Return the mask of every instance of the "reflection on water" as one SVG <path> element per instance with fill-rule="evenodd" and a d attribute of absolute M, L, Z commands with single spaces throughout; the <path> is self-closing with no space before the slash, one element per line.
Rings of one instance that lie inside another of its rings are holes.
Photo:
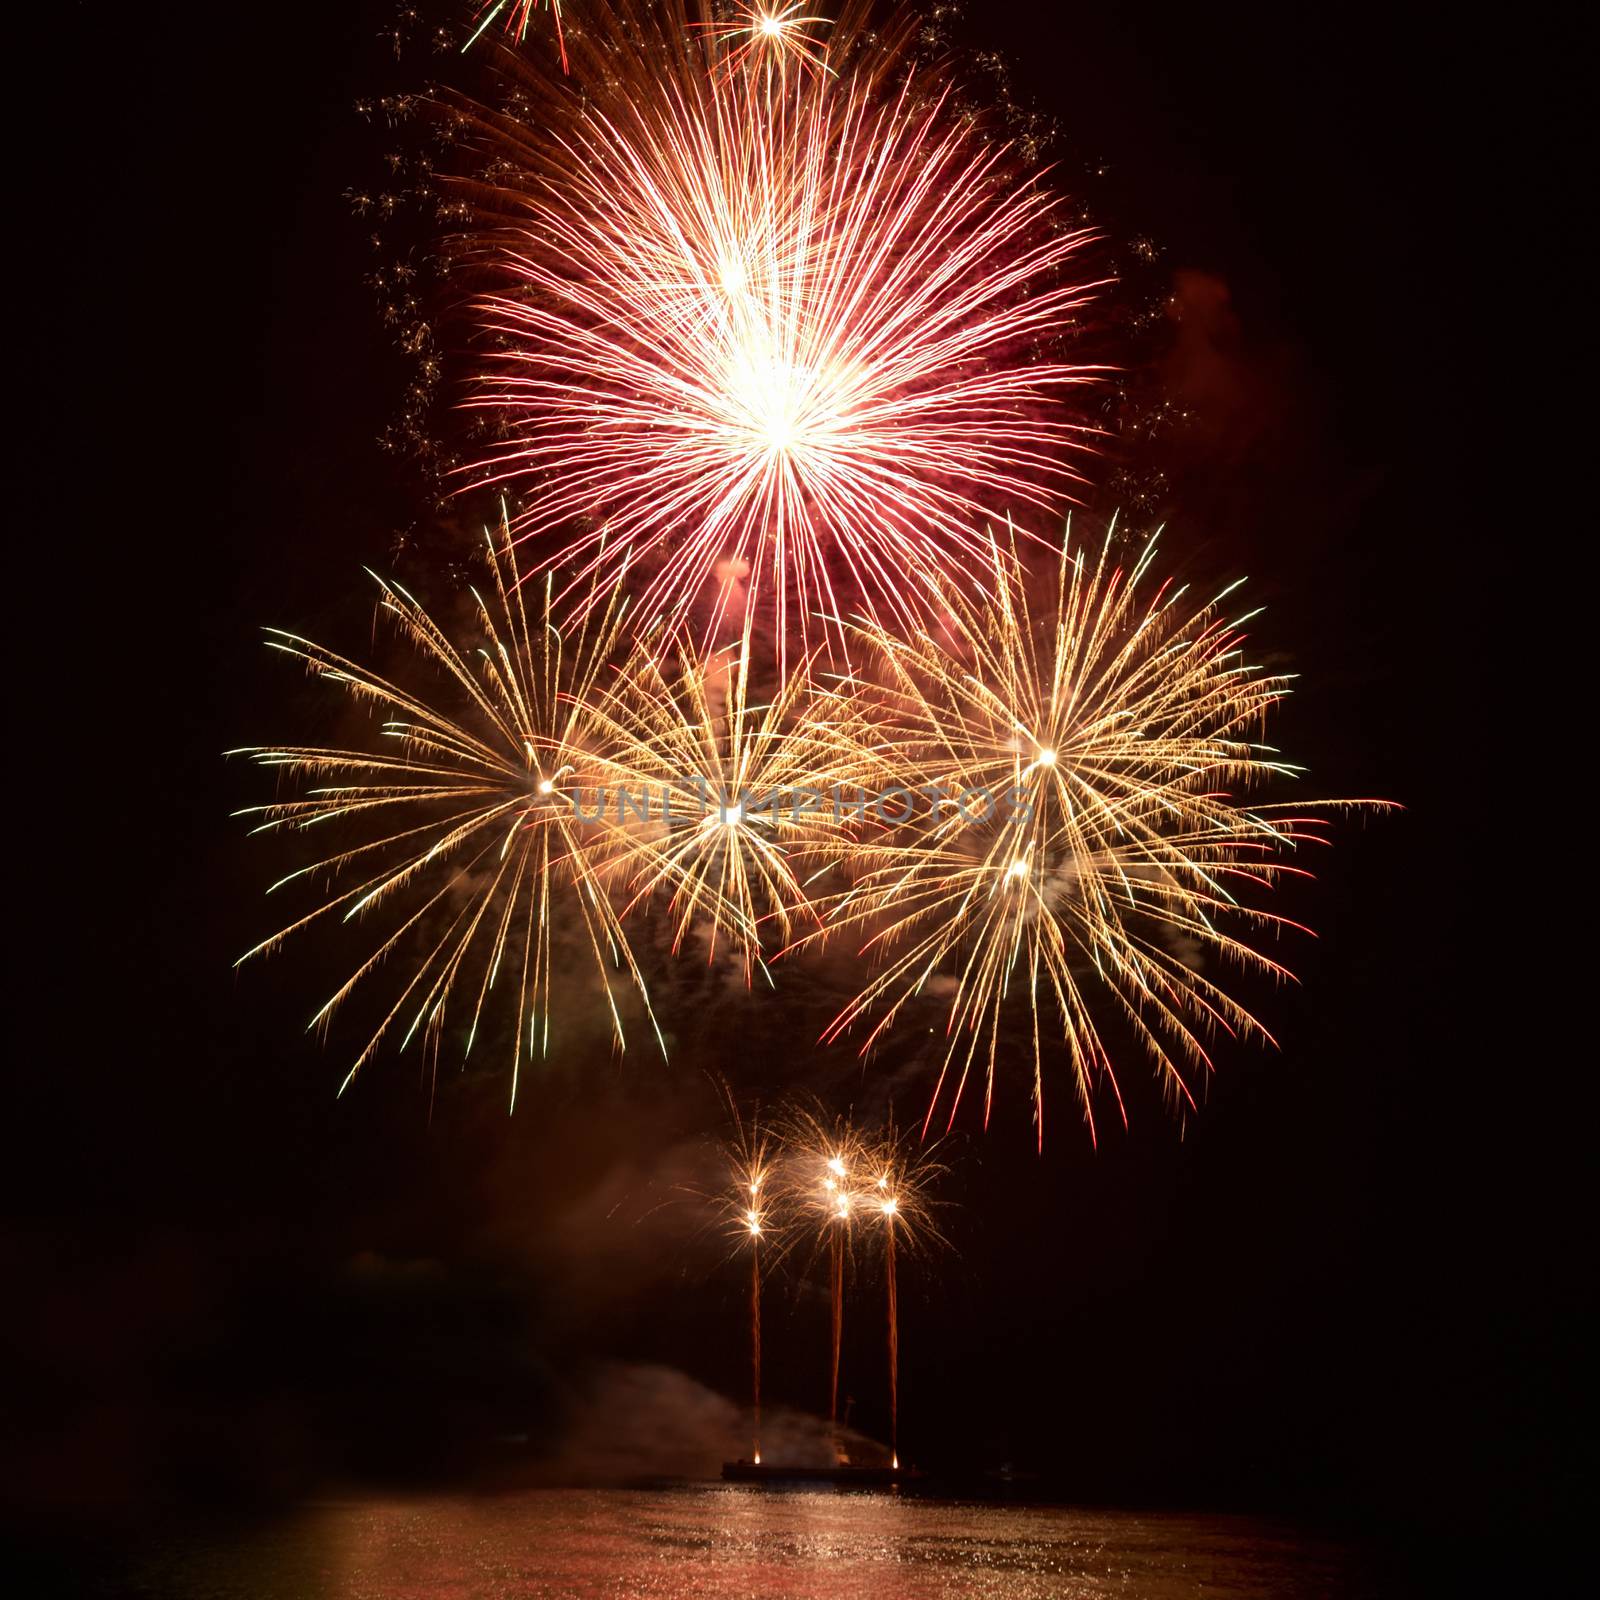
<path fill-rule="evenodd" d="M 1113 1595 L 1155 1600 L 1204 1595 L 1287 1600 L 1384 1594 L 1348 1551 L 1254 1520 L 930 1501 L 893 1494 L 696 1485 L 647 1491 L 540 1491 L 497 1499 L 370 1500 L 321 1505 L 245 1535 L 176 1542 L 141 1556 L 120 1592 L 187 1600 L 503 1600 L 507 1597 L 757 1596 L 783 1600 L 930 1600 L 971 1596 L 1023 1599 Z"/>

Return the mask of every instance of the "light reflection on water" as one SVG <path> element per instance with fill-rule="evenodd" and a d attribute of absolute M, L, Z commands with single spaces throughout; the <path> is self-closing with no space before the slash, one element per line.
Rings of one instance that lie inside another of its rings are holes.
<path fill-rule="evenodd" d="M 1204 1595 L 1282 1600 L 1377 1595 L 1348 1551 L 1254 1520 L 930 1501 L 879 1492 L 789 1491 L 718 1485 L 643 1491 L 539 1491 L 496 1499 L 370 1500 L 321 1505 L 246 1536 L 175 1545 L 141 1563 L 130 1592 L 189 1600 L 495 1600 L 534 1595 L 555 1600 L 645 1596 L 763 1597 L 768 1600 L 945 1600 L 949 1597 L 1132 1597 L 1161 1600 Z"/>

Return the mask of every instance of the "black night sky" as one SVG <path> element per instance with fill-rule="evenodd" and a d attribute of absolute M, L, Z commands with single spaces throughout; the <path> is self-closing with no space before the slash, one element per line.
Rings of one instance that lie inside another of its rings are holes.
<path fill-rule="evenodd" d="M 409 470 L 378 447 L 406 375 L 365 280 L 379 261 L 346 193 L 375 183 L 391 137 L 353 107 L 429 63 L 392 56 L 386 4 L 271 6 L 76 7 L 49 60 L 61 99 L 32 130 L 47 176 L 26 225 L 43 252 L 18 320 L 39 368 L 22 395 L 47 508 L 18 531 L 40 578 L 9 597 L 36 635 L 20 708 L 31 751 L 14 768 L 21 938 L 7 1256 L 8 1496 L 33 1519 L 116 1519 L 152 1506 L 273 1507 L 333 1483 L 469 1484 L 507 1471 L 484 1441 L 527 1433 L 527 1454 L 551 1461 L 602 1372 L 668 1368 L 733 1399 L 742 1393 L 740 1292 L 674 1200 L 717 1121 L 715 1076 L 750 1103 L 798 1088 L 905 1120 L 921 1112 L 915 1059 L 869 1062 L 813 1047 L 817 1005 L 685 986 L 686 1022 L 671 1066 L 580 1038 L 508 1116 L 499 1066 L 420 1083 L 415 1059 L 387 1056 L 338 1102 L 343 1056 L 301 1032 L 326 973 L 302 953 L 236 976 L 231 960 L 266 931 L 272 860 L 228 813 L 262 797 L 260 777 L 222 750 L 289 732 L 311 699 L 258 642 L 267 622 L 362 646 L 372 617 L 360 567 L 408 570 L 394 538 L 423 514 Z M 1275 1509 L 1420 1542 L 1493 1518 L 1509 1539 L 1556 1504 L 1549 1460 L 1581 1269 L 1546 1222 L 1573 1209 L 1578 1169 L 1540 1154 L 1567 1091 L 1507 1046 L 1508 970 L 1491 881 L 1508 869 L 1486 807 L 1491 654 L 1484 649 L 1500 539 L 1482 503 L 1490 278 L 1477 208 L 1487 151 L 1473 92 L 1480 42 L 1419 9 L 1010 3 L 968 6 L 962 36 L 1009 59 L 1015 96 L 1057 121 L 1060 172 L 1112 241 L 1151 238 L 1172 310 L 1141 375 L 1190 415 L 1160 447 L 1172 541 L 1201 573 L 1249 573 L 1263 640 L 1303 679 L 1276 731 L 1321 792 L 1394 797 L 1404 813 L 1340 825 L 1315 887 L 1295 901 L 1322 937 L 1290 951 L 1302 987 L 1256 995 L 1282 1050 L 1225 1049 L 1202 1112 L 1181 1129 L 1145 1090 L 1093 1150 L 1063 1091 L 1036 1156 L 1021 1078 L 986 1132 L 965 1116 L 953 1145 L 953 1255 L 906 1278 L 905 1438 L 928 1461 L 1026 1464 L 1085 1500 Z M 777 1401 L 820 1403 L 819 1303 L 793 1285 L 774 1301 L 769 1381 Z M 878 1390 L 863 1382 L 855 1419 L 872 1431 Z"/>

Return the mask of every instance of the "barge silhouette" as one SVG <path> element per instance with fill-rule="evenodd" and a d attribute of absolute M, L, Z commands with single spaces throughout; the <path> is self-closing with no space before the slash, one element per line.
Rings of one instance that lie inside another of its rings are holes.
<path fill-rule="evenodd" d="M 840 1465 L 832 1466 L 800 1466 L 762 1463 L 742 1459 L 723 1463 L 721 1477 L 727 1482 L 777 1484 L 825 1484 L 856 1487 L 884 1487 L 909 1482 L 922 1476 L 916 1468 L 897 1465 L 869 1466 Z"/>

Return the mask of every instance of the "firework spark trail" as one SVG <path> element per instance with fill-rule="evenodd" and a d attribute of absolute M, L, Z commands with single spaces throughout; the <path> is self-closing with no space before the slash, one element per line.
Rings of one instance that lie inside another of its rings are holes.
<path fill-rule="evenodd" d="M 484 0 L 478 11 L 478 24 L 462 48 L 470 48 L 496 20 L 502 18 L 505 33 L 519 44 L 526 40 L 530 19 L 538 0 Z M 562 20 L 562 0 L 546 0 L 546 5 L 553 13 L 562 73 L 570 71 Z"/>
<path fill-rule="evenodd" d="M 1291 975 L 1240 935 L 1299 926 L 1240 897 L 1304 872 L 1281 857 L 1318 836 L 1316 819 L 1240 799 L 1236 793 L 1297 771 L 1246 732 L 1262 724 L 1290 680 L 1249 665 L 1241 652 L 1245 615 L 1229 616 L 1223 605 L 1237 584 L 1196 606 L 1168 582 L 1143 599 L 1153 542 L 1128 570 L 1113 557 L 1114 529 L 1096 558 L 1062 547 L 1053 605 L 1034 614 L 1014 544 L 992 550 L 990 595 L 977 601 L 950 587 L 944 635 L 901 638 L 869 618 L 854 629 L 876 659 L 877 685 L 864 706 L 901 786 L 938 795 L 928 814 L 854 849 L 855 883 L 829 907 L 828 929 L 855 928 L 880 967 L 825 1033 L 832 1040 L 878 1009 L 862 1051 L 873 1047 L 915 995 L 948 992 L 946 1055 L 927 1115 L 930 1122 L 949 1085 L 951 1122 L 975 1064 L 984 1072 L 987 1121 L 1008 998 L 1015 988 L 1031 1029 L 1034 1107 L 1041 1141 L 1045 1042 L 1053 1009 L 1079 1100 L 1094 1135 L 1093 1087 L 1102 1076 L 1123 1104 L 1097 1012 L 1102 1002 L 1129 1025 L 1177 1103 L 1194 1106 L 1187 1068 L 1210 1069 L 1204 1034 L 1265 1032 L 1247 1010 L 1194 965 L 1194 950 L 1283 979 Z"/>
<path fill-rule="evenodd" d="M 470 469 L 480 481 L 539 485 L 516 528 L 605 592 L 625 558 L 645 575 L 641 611 L 683 624 L 697 600 L 719 596 L 712 615 L 724 614 L 731 568 L 748 572 L 747 609 L 771 603 L 779 645 L 850 607 L 908 622 L 923 613 L 933 572 L 953 577 L 985 552 L 975 527 L 994 509 L 1059 507 L 1079 477 L 1070 462 L 1089 434 L 1065 400 L 1094 373 L 1054 352 L 1097 285 L 1068 279 L 1087 234 L 1062 223 L 1059 203 L 1035 182 L 1012 177 L 1010 152 L 952 111 L 943 92 L 908 80 L 891 86 L 892 57 L 839 78 L 796 76 L 775 100 L 747 74 L 710 71 L 705 55 L 676 45 L 653 57 L 650 83 L 638 85 L 613 54 L 588 100 L 536 131 L 515 115 L 467 108 L 465 141 L 497 164 L 493 178 L 472 191 L 480 219 L 468 246 L 506 285 L 482 303 L 483 329 L 499 345 L 473 401 L 503 423 L 508 438 Z"/>
<path fill-rule="evenodd" d="M 530 618 L 505 523 L 486 536 L 491 598 L 470 590 L 479 638 L 464 652 L 410 593 L 378 577 L 379 605 L 428 672 L 433 688 L 415 693 L 316 643 L 273 629 L 268 640 L 359 706 L 384 713 L 376 749 L 284 745 L 236 751 L 301 782 L 300 796 L 246 809 L 260 820 L 255 832 L 355 830 L 359 836 L 271 887 L 322 877 L 346 886 L 251 950 L 240 962 L 277 950 L 292 935 L 328 918 L 350 925 L 396 906 L 400 919 L 316 1013 L 311 1026 L 325 1029 L 338 1008 L 391 958 L 406 956 L 406 982 L 343 1080 L 342 1093 L 403 1014 L 410 1012 L 404 1043 L 421 1034 L 436 1072 L 439 1046 L 458 990 L 466 992 L 468 1023 L 463 1059 L 469 1054 L 498 980 L 515 986 L 511 1104 L 523 1061 L 549 1050 L 554 930 L 562 906 L 571 926 L 581 927 L 605 988 L 615 1047 L 626 1048 L 612 974 L 626 973 L 661 1044 L 642 974 L 591 860 L 592 841 L 579 836 L 566 795 L 589 762 L 593 731 L 585 710 L 594 679 L 622 638 L 626 604 L 615 596 L 591 609 L 585 624 L 564 634 L 551 613 L 552 582 L 545 582 L 543 611 Z"/>

